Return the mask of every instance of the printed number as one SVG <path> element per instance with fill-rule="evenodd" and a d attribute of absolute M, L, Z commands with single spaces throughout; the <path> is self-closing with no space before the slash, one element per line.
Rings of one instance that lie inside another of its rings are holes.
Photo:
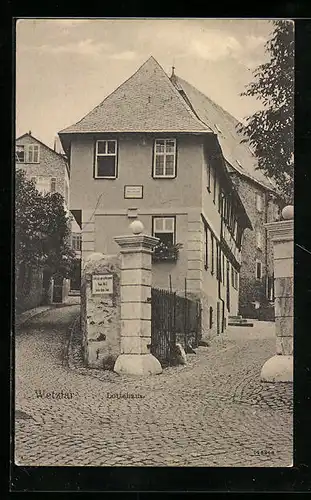
<path fill-rule="evenodd" d="M 254 454 L 257 455 L 273 455 L 276 453 L 272 450 L 255 450 Z"/>

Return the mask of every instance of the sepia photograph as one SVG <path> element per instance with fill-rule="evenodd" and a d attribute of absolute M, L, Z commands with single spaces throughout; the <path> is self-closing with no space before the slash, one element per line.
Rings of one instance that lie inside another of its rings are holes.
<path fill-rule="evenodd" d="M 16 20 L 15 216 L 14 391 L 14 462 L 17 466 L 168 467 L 293 467 L 294 213 L 294 23 L 291 19 L 131 18 L 25 18 Z"/>

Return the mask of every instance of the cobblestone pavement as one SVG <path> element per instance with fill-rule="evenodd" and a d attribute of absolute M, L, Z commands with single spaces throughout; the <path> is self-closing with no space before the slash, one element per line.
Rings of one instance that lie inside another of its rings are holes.
<path fill-rule="evenodd" d="M 188 355 L 188 365 L 165 369 L 161 375 L 143 379 L 83 368 L 81 356 L 78 329 L 69 328 L 79 311 L 79 306 L 69 306 L 45 312 L 22 327 L 16 335 L 16 398 L 15 459 L 17 464 L 27 466 L 86 465 L 99 466 L 289 466 L 292 460 L 292 403 L 291 384 L 263 384 L 258 380 L 262 365 L 273 354 L 275 345 L 273 323 L 255 323 L 254 328 L 231 327 L 223 337 L 217 337 L 209 347 L 199 347 L 195 354 Z M 138 397 L 117 399 L 116 395 L 129 393 Z M 74 334 L 68 350 L 70 332 Z"/>

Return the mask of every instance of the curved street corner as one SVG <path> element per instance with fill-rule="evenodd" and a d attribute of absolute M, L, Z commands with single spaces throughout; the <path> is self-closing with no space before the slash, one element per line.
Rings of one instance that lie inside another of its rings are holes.
<path fill-rule="evenodd" d="M 83 365 L 80 352 L 80 331 L 72 326 L 79 314 L 79 304 L 43 312 L 20 327 L 16 335 L 16 386 L 15 461 L 18 465 L 33 466 L 88 466 L 269 466 L 276 467 L 289 466 L 292 460 L 292 384 L 280 383 L 276 384 L 260 383 L 260 371 L 265 361 L 275 353 L 274 323 L 256 321 L 253 328 L 229 327 L 226 333 L 215 338 L 208 347 L 199 347 L 194 354 L 187 355 L 187 365 L 164 369 L 161 375 L 146 378 L 120 376 L 113 372 L 87 369 Z"/>

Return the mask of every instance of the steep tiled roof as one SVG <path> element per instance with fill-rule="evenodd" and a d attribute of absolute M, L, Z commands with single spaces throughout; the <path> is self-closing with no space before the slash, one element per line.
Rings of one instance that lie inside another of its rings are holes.
<path fill-rule="evenodd" d="M 95 108 L 77 123 L 61 131 L 60 134 L 91 132 L 155 132 L 160 131 L 173 132 L 192 132 L 205 133 L 211 132 L 208 126 L 201 122 L 187 106 L 177 90 L 172 84 L 168 76 L 154 58 L 150 57 L 132 76 L 107 97 Z"/>
<path fill-rule="evenodd" d="M 256 158 L 247 143 L 241 143 L 242 136 L 237 131 L 237 126 L 239 122 L 231 115 L 210 99 L 186 81 L 174 75 L 172 81 L 181 94 L 200 120 L 216 134 L 225 159 L 236 171 L 260 184 L 266 188 L 274 190 L 274 186 L 261 171 L 255 169 L 258 165 Z"/>

